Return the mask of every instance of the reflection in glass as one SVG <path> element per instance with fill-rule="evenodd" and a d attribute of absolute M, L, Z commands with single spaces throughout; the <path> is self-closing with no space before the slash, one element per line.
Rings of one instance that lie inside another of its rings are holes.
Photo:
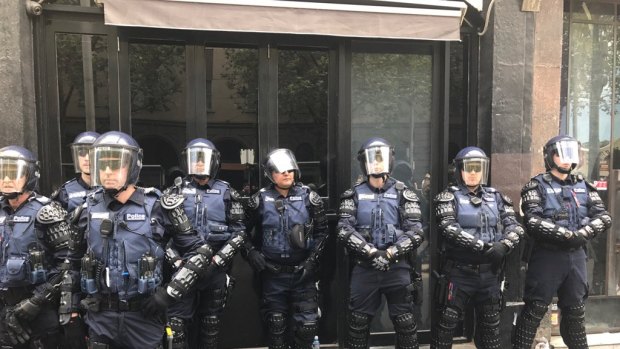
<path fill-rule="evenodd" d="M 99 35 L 91 35 L 56 33 L 56 55 L 58 71 L 58 115 L 61 128 L 61 157 L 63 173 L 63 177 L 66 181 L 74 176 L 71 153 L 69 145 L 74 139 L 76 135 L 87 130 L 95 130 L 99 133 L 109 131 L 108 67 L 107 37 Z"/>
<path fill-rule="evenodd" d="M 612 100 L 613 48 L 613 25 L 573 23 L 570 28 L 570 56 L 567 116 L 569 134 L 573 135 L 582 145 L 581 161 L 578 171 L 600 188 L 599 192 L 604 201 L 607 202 L 607 184 L 609 176 Z M 588 254 L 591 258 L 588 263 L 590 295 L 598 295 L 606 293 L 605 288 L 605 272 L 607 239 L 604 235 L 596 238 L 588 244 Z"/>
<path fill-rule="evenodd" d="M 424 223 L 428 224 L 430 217 L 429 207 L 430 183 L 430 155 L 432 72 L 431 54 L 352 53 L 352 79 L 351 106 L 352 112 L 351 153 L 356 155 L 363 141 L 374 136 L 381 137 L 389 141 L 395 149 L 395 162 L 393 177 L 404 182 L 407 186 L 414 189 L 420 198 L 424 217 Z M 422 271 L 424 300 L 421 308 L 417 306 L 419 330 L 430 329 L 429 257 L 424 243 L 418 250 L 416 269 Z M 373 319 L 372 332 L 391 331 L 393 327 L 384 303 L 380 314 Z M 352 156 L 352 184 L 363 179 L 356 156 Z"/>
<path fill-rule="evenodd" d="M 218 177 L 227 181 L 243 196 L 248 196 L 255 192 L 259 189 L 259 168 L 256 164 L 258 159 L 258 50 L 253 48 L 219 48 L 207 47 L 206 51 L 207 61 L 206 101 L 208 114 L 207 119 L 207 136 L 216 146 L 221 154 L 222 167 Z M 254 155 L 253 164 L 242 163 L 240 155 L 242 149 L 252 149 Z"/>
<path fill-rule="evenodd" d="M 144 164 L 140 178 L 140 185 L 161 188 L 171 184 L 180 167 L 180 155 L 187 141 L 186 134 L 185 48 L 183 45 L 157 44 L 145 44 L 129 43 L 129 53 L 131 100 L 131 123 L 133 136 L 144 150 Z"/>
<path fill-rule="evenodd" d="M 302 51 L 281 49 L 279 53 L 278 62 L 278 104 L 279 146 L 293 150 L 299 164 L 302 175 L 302 182 L 310 186 L 322 196 L 327 196 L 327 159 L 328 149 L 327 144 L 328 110 L 327 106 L 328 98 L 328 71 L 329 59 L 327 51 Z"/>
<path fill-rule="evenodd" d="M 97 6 L 94 0 L 55 0 L 53 3 L 57 4 L 68 5 L 82 6 L 89 7 L 93 7 Z"/>
<path fill-rule="evenodd" d="M 572 18 L 574 19 L 592 21 L 606 21 L 610 22 L 614 20 L 615 16 L 615 4 L 611 3 L 596 2 L 577 0 L 572 0 Z"/>

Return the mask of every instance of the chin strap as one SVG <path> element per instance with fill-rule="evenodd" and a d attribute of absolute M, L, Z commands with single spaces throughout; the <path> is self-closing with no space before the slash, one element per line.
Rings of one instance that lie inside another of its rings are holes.
<path fill-rule="evenodd" d="M 2 195 L 5 199 L 9 199 L 10 200 L 15 199 L 19 196 L 23 194 L 25 192 L 21 191 L 23 192 L 4 193 L 2 193 Z"/>

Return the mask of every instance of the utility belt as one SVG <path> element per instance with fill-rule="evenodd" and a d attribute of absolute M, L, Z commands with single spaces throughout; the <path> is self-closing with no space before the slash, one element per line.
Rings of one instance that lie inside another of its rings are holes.
<path fill-rule="evenodd" d="M 550 243 L 546 242 L 540 242 L 536 241 L 534 249 L 536 249 L 540 248 L 552 251 L 556 251 L 573 252 L 584 248 L 583 246 L 581 247 L 568 247 L 560 245 Z"/>
<path fill-rule="evenodd" d="M 293 273 L 297 271 L 298 270 L 298 266 L 294 265 L 286 265 L 280 264 L 270 261 L 266 261 L 265 266 L 265 270 L 269 271 L 269 272 L 274 274 L 287 273 Z"/>
<path fill-rule="evenodd" d="M 479 274 L 487 272 L 492 272 L 494 273 L 498 270 L 497 265 L 489 263 L 487 264 L 476 264 L 466 263 L 454 261 L 451 267 L 467 272 Z"/>
<path fill-rule="evenodd" d="M 0 303 L 4 306 L 12 306 L 17 304 L 23 300 L 28 298 L 32 295 L 34 288 L 33 286 L 23 286 L 19 287 L 10 287 L 6 289 L 0 289 Z"/>
<path fill-rule="evenodd" d="M 123 312 L 137 312 L 141 311 L 143 302 L 148 296 L 138 296 L 128 299 L 120 299 L 117 294 L 108 294 L 106 295 L 100 295 L 88 297 L 81 301 L 81 306 L 86 310 L 94 312 L 106 311 Z"/>

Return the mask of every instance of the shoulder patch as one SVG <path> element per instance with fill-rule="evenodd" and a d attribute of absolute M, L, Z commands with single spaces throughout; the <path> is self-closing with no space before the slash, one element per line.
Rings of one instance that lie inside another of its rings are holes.
<path fill-rule="evenodd" d="M 345 199 L 348 198 L 353 197 L 354 193 L 354 190 L 352 189 L 348 189 L 342 194 L 341 195 L 341 199 Z"/>
<path fill-rule="evenodd" d="M 514 206 L 513 202 L 510 197 L 504 194 L 501 194 L 502 200 L 503 198 L 504 203 L 509 205 Z"/>
<path fill-rule="evenodd" d="M 537 180 L 532 179 L 523 187 L 522 192 L 523 192 L 538 188 L 539 184 Z"/>
<path fill-rule="evenodd" d="M 309 198 L 310 203 L 314 206 L 319 206 L 323 203 L 321 198 L 319 194 L 314 191 L 310 191 Z"/>
<path fill-rule="evenodd" d="M 67 211 L 57 202 L 53 201 L 52 202 L 44 206 L 37 212 L 36 219 L 39 223 L 44 224 L 49 224 L 57 222 L 63 221 L 67 215 Z"/>
<path fill-rule="evenodd" d="M 449 202 L 454 200 L 455 198 L 454 194 L 451 192 L 446 190 L 444 191 L 443 191 L 436 196 L 435 201 L 440 202 Z"/>
<path fill-rule="evenodd" d="M 262 190 L 252 195 L 247 202 L 247 208 L 253 210 L 257 209 L 259 207 L 260 201 L 260 194 Z"/>
<path fill-rule="evenodd" d="M 229 187 L 229 192 L 230 196 L 233 201 L 239 202 L 241 197 L 237 190 L 231 187 Z"/>
<path fill-rule="evenodd" d="M 181 205 L 184 201 L 185 200 L 183 195 L 175 194 L 170 193 L 170 194 L 163 195 L 160 199 L 161 204 L 163 208 L 167 210 L 171 210 Z"/>
<path fill-rule="evenodd" d="M 418 202 L 419 200 L 419 199 L 416 193 L 412 190 L 407 188 L 403 192 L 403 197 L 408 201 L 414 202 Z"/>
<path fill-rule="evenodd" d="M 145 195 L 149 195 L 153 196 L 154 195 L 158 197 L 158 198 L 161 197 L 162 194 L 160 190 L 154 187 L 145 187 L 147 188 L 143 188 L 144 192 Z"/>
<path fill-rule="evenodd" d="M 35 200 L 44 205 L 46 205 L 52 201 L 47 197 L 37 194 L 36 193 L 35 198 L 34 196 Z"/>

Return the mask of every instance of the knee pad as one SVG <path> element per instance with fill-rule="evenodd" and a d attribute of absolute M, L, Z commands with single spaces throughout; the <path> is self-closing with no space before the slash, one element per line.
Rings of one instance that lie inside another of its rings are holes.
<path fill-rule="evenodd" d="M 526 303 L 517 322 L 517 323 L 514 335 L 512 339 L 513 349 L 530 349 L 538 328 L 542 319 L 546 313 L 549 305 L 539 301 L 531 301 Z"/>
<path fill-rule="evenodd" d="M 349 316 L 349 320 L 348 343 L 350 349 L 354 349 L 367 348 L 368 337 L 369 333 L 369 329 L 372 318 L 371 316 L 360 312 L 352 311 Z"/>
<path fill-rule="evenodd" d="M 186 334 L 185 321 L 178 317 L 171 317 L 168 322 L 168 326 L 169 326 L 173 334 L 173 348 L 183 348 L 185 343 L 186 338 Z"/>
<path fill-rule="evenodd" d="M 560 332 L 563 339 L 569 348 L 576 349 L 588 348 L 585 327 L 585 304 L 581 303 L 576 305 L 561 308 Z"/>
<path fill-rule="evenodd" d="M 220 321 L 218 315 L 209 315 L 201 318 L 200 325 L 199 349 L 208 349 L 217 348 L 219 332 Z"/>
<path fill-rule="evenodd" d="M 208 313 L 219 311 L 225 307 L 226 299 L 227 295 L 227 291 L 224 287 L 220 289 L 214 289 L 208 290 L 208 294 L 207 305 L 209 311 Z"/>
<path fill-rule="evenodd" d="M 431 346 L 438 349 L 443 348 L 451 348 L 452 346 L 453 335 L 462 314 L 460 309 L 452 306 L 446 306 L 441 313 L 437 324 L 432 332 Z"/>
<path fill-rule="evenodd" d="M 282 313 L 269 313 L 266 318 L 270 341 L 269 349 L 284 349 L 288 347 L 286 343 L 285 337 L 286 325 L 286 316 Z"/>
<path fill-rule="evenodd" d="M 476 307 L 476 313 L 478 325 L 475 335 L 475 342 L 477 346 L 483 349 L 501 349 L 501 338 L 499 330 L 500 324 L 500 309 L 501 307 L 499 299 L 495 299 L 487 302 Z"/>
<path fill-rule="evenodd" d="M 392 318 L 396 334 L 397 340 L 397 348 L 402 349 L 418 349 L 417 330 L 417 324 L 414 315 L 411 313 L 405 313 Z"/>
<path fill-rule="evenodd" d="M 318 327 L 317 322 L 313 321 L 311 322 L 306 322 L 300 325 L 296 328 L 295 335 L 295 340 L 300 343 L 307 344 L 311 344 L 312 341 L 317 331 Z"/>

